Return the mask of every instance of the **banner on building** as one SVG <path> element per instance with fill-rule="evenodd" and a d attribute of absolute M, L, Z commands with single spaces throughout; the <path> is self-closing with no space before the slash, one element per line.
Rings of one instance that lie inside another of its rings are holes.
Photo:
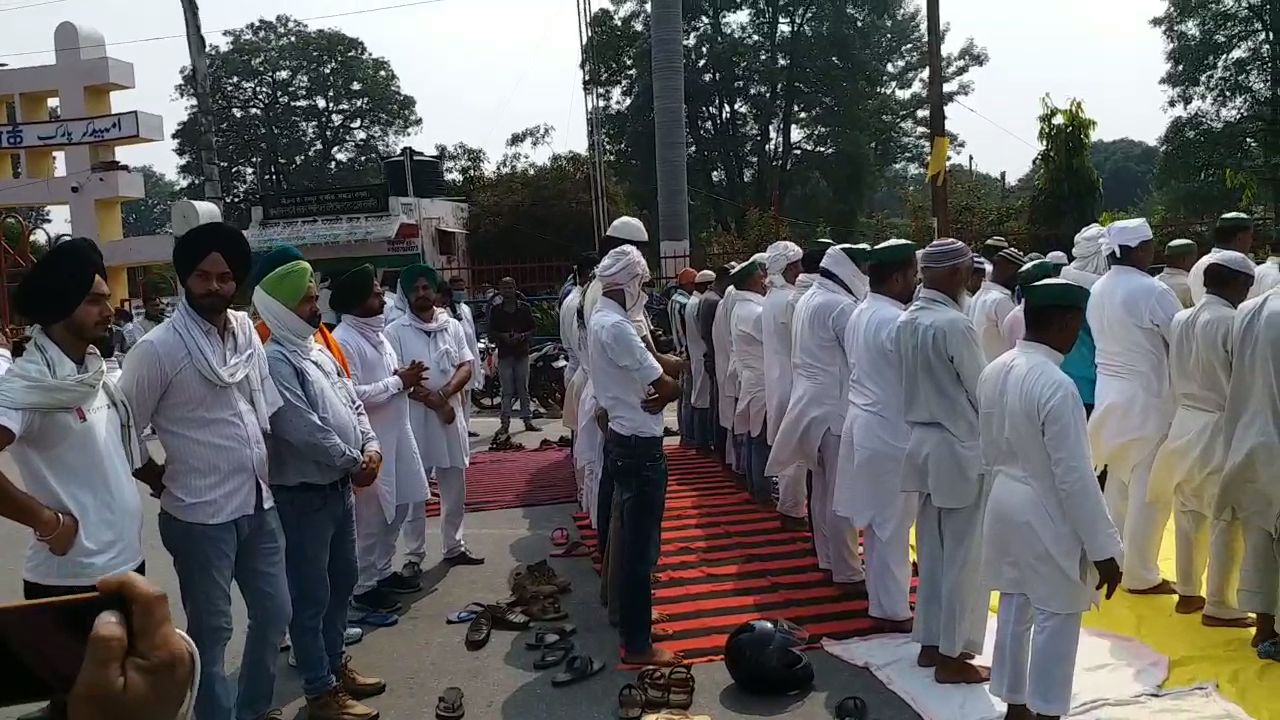
<path fill-rule="evenodd" d="M 389 194 L 385 183 L 362 186 L 295 192 L 273 195 L 266 195 L 261 198 L 263 217 L 265 221 L 346 215 L 387 214 L 389 209 Z"/>
<path fill-rule="evenodd" d="M 0 125 L 0 150 L 12 150 L 60 147 L 95 144 L 129 144 L 164 140 L 163 121 L 160 116 L 149 113 L 133 111 L 89 118 L 65 119 L 7 125 Z"/>

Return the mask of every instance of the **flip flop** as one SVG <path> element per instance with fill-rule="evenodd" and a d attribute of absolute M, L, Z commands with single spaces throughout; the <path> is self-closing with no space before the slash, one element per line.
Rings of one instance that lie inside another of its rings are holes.
<path fill-rule="evenodd" d="M 867 706 L 865 701 L 861 698 L 857 696 L 849 696 L 839 701 L 834 709 L 836 720 L 866 720 L 867 716 Z"/>
<path fill-rule="evenodd" d="M 531 649 L 544 649 L 557 644 L 567 639 L 557 633 L 548 631 L 537 631 L 534 635 L 533 639 L 526 641 L 526 648 Z"/>
<path fill-rule="evenodd" d="M 461 610 L 451 613 L 446 616 L 446 620 L 447 624 L 461 624 L 471 622 L 478 614 L 484 610 L 484 605 L 481 603 L 470 603 Z"/>
<path fill-rule="evenodd" d="M 620 690 L 618 696 L 618 703 L 619 707 L 618 716 L 619 720 L 638 720 L 643 716 L 645 707 L 644 697 L 639 688 L 633 684 L 626 684 Z"/>
<path fill-rule="evenodd" d="M 563 527 L 556 527 L 551 533 L 550 537 L 552 545 L 556 547 L 565 547 L 570 541 L 569 529 Z"/>
<path fill-rule="evenodd" d="M 564 661 L 567 657 L 571 655 L 574 649 L 574 644 L 566 640 L 563 640 L 558 643 L 545 648 L 539 657 L 533 664 L 534 669 L 541 670 L 557 666 Z"/>
<path fill-rule="evenodd" d="M 464 695 L 461 689 L 457 687 L 447 687 L 438 698 L 435 715 L 438 720 L 459 720 L 465 716 L 465 710 L 463 706 L 463 699 Z"/>
<path fill-rule="evenodd" d="M 691 708 L 695 689 L 695 680 L 690 668 L 687 664 L 681 664 L 671 668 L 667 673 L 666 680 L 669 697 L 667 707 L 680 710 L 687 710 Z"/>
<path fill-rule="evenodd" d="M 471 622 L 466 632 L 465 639 L 465 646 L 468 650 L 475 651 L 484 647 L 490 639 L 494 623 L 494 617 L 486 610 L 478 614 Z"/>
<path fill-rule="evenodd" d="M 550 557 L 562 558 L 573 557 L 585 557 L 591 554 L 593 548 L 586 543 L 580 540 L 573 540 L 562 546 L 561 550 L 554 551 L 549 553 Z"/>
<path fill-rule="evenodd" d="M 564 638 L 568 638 L 576 634 L 577 630 L 576 626 L 572 624 L 558 623 L 539 623 L 531 626 L 534 631 L 539 632 L 554 633 Z"/>
<path fill-rule="evenodd" d="M 399 621 L 399 617 L 394 614 L 374 611 L 362 613 L 350 618 L 349 621 L 358 625 L 364 625 L 372 627 L 391 627 L 397 625 Z"/>
<path fill-rule="evenodd" d="M 604 664 L 586 655 L 577 654 L 569 657 L 565 666 L 565 672 L 559 673 L 552 677 L 552 687 L 564 687 L 584 680 L 601 672 L 606 668 Z"/>

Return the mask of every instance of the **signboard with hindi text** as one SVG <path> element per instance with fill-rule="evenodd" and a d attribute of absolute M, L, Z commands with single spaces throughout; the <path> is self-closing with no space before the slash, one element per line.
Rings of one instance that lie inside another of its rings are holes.
<path fill-rule="evenodd" d="M 0 125 L 0 150 L 13 150 L 62 147 L 95 144 L 123 145 L 164 140 L 163 121 L 160 116 L 149 113 L 133 111 L 89 118 L 65 119 L 7 125 Z"/>
<path fill-rule="evenodd" d="M 297 192 L 275 195 L 264 195 L 261 199 L 264 221 L 345 215 L 386 214 L 389 208 L 389 194 L 385 183 L 362 186 Z"/>

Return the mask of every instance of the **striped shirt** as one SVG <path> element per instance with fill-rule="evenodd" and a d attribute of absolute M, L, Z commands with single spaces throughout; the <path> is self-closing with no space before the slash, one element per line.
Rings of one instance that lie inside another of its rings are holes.
<path fill-rule="evenodd" d="M 149 333 L 131 350 L 119 385 L 130 401 L 138 427 L 153 426 L 167 457 L 161 508 L 179 520 L 200 524 L 220 524 L 254 513 L 259 491 L 265 508 L 274 506 L 268 483 L 268 457 L 265 439 L 252 404 L 247 379 L 233 388 L 223 388 L 207 380 L 192 362 L 189 351 L 172 322 L 164 323 Z M 283 403 L 271 380 L 265 355 L 259 346 L 257 369 L 270 415 Z M 212 325 L 201 323 L 216 347 L 224 347 L 221 336 Z"/>

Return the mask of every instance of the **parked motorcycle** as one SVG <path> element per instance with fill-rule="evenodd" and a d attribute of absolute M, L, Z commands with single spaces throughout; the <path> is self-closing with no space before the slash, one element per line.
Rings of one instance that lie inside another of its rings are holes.
<path fill-rule="evenodd" d="M 567 366 L 567 353 L 559 343 L 547 343 L 533 350 L 529 359 L 530 365 L 528 387 L 531 400 L 539 405 L 549 414 L 558 415 L 562 410 L 564 400 L 566 380 L 563 369 Z M 502 393 L 498 368 L 496 345 L 481 339 L 479 346 L 481 361 L 485 369 L 485 381 L 483 386 L 472 393 L 472 402 L 477 409 L 491 411 L 500 410 Z M 535 410 L 535 416 L 541 415 Z"/>

